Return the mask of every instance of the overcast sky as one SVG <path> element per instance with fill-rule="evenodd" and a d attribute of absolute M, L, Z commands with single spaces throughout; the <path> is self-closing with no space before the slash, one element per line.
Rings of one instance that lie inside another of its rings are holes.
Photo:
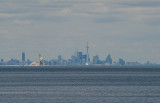
<path fill-rule="evenodd" d="M 112 54 L 111 55 L 114 61 L 117 61 L 120 57 L 127 61 L 138 61 L 143 63 L 147 61 L 150 61 L 154 63 L 160 63 L 160 0 L 0 0 L 0 57 L 7 61 L 11 58 L 21 59 L 21 53 L 24 51 L 26 54 L 26 58 L 36 61 L 38 58 L 38 54 L 41 53 L 45 59 L 49 60 L 53 58 L 57 58 L 60 53 L 64 59 L 70 58 L 76 51 L 81 51 L 85 52 L 86 43 L 89 42 L 90 50 L 89 48 L 90 57 L 92 57 L 97 54 L 98 54 L 101 59 L 105 59 L 108 54 Z"/>

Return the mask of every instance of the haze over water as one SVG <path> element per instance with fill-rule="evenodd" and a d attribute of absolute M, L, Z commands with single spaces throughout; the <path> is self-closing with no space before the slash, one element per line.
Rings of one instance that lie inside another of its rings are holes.
<path fill-rule="evenodd" d="M 66 71 L 67 70 L 57 71 L 30 71 L 26 72 L 22 71 L 11 71 L 13 72 L 1 71 L 0 74 L 0 103 L 160 103 L 160 70 L 152 70 L 152 69 L 144 71 L 136 69 L 134 70 L 108 70 L 98 70 L 98 67 L 97 70 L 76 71 L 72 70 Z"/>
<path fill-rule="evenodd" d="M 43 55 L 45 60 L 54 60 L 58 55 L 62 55 L 62 59 L 71 58 L 76 50 L 85 53 L 86 42 L 89 41 L 89 57 L 92 58 L 94 56 L 99 55 L 100 60 L 105 60 L 107 55 L 111 54 L 115 63 L 120 58 L 124 59 L 125 61 L 135 63 L 136 61 L 149 64 L 147 61 L 158 64 L 160 63 L 160 18 L 160 0 L 0 0 L 0 58 L 2 65 L 6 64 L 5 61 L 15 60 L 17 62 L 21 55 L 20 55 L 22 51 L 26 52 L 26 58 L 21 59 L 25 65 L 25 60 L 29 59 L 35 61 L 37 61 L 39 53 Z M 74 70 L 74 68 L 62 69 L 58 70 L 59 68 L 54 69 L 50 68 L 47 71 L 46 68 L 27 68 L 27 66 L 17 66 L 17 68 L 11 66 L 12 70 L 9 68 L 0 66 L 0 103 L 160 103 L 160 67 L 147 69 L 126 69 L 122 68 L 112 69 L 111 68 L 105 69 L 96 68 L 89 69 L 79 68 L 78 70 Z"/>
<path fill-rule="evenodd" d="M 131 62 L 138 61 L 144 63 L 148 61 L 155 63 L 160 63 L 160 47 L 160 18 L 160 0 L 29 0 L 25 1 L 19 0 L 0 0 L 0 43 L 1 50 L 0 51 L 0 59 L 9 60 L 12 58 L 17 59 L 21 58 L 21 52 L 26 52 L 26 58 L 37 62 L 37 56 L 40 52 L 46 60 L 56 59 L 58 55 L 62 55 L 64 59 L 69 58 L 73 55 L 76 50 L 85 52 L 86 42 L 89 41 L 89 55 L 91 58 L 98 54 L 101 59 L 105 59 L 108 54 L 112 54 L 113 60 L 117 61 L 120 58 Z"/>

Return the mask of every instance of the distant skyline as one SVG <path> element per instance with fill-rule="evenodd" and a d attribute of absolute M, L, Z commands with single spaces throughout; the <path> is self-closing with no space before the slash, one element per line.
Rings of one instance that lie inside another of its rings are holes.
<path fill-rule="evenodd" d="M 160 63 L 160 7 L 160 0 L 29 0 L 25 1 L 19 0 L 0 0 L 0 59 L 9 60 L 10 58 L 14 58 L 21 59 L 21 53 L 24 52 L 26 53 L 26 59 L 28 58 L 34 61 L 38 61 L 38 55 L 39 53 L 43 55 L 44 59 L 48 59 L 56 58 L 60 54 L 64 59 L 68 58 L 72 55 L 77 51 L 81 51 L 86 52 L 86 43 L 89 42 L 89 53 L 91 58 L 97 54 L 98 54 L 101 59 L 105 59 L 109 53 L 116 62 L 120 57 L 127 61 L 138 61 L 144 64 L 146 61 L 150 61 L 154 63 Z"/>

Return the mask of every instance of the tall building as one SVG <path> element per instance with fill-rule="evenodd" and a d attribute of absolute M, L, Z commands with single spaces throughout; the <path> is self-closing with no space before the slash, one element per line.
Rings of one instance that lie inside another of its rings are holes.
<path fill-rule="evenodd" d="M 79 59 L 83 59 L 82 58 L 83 53 L 81 52 L 77 52 L 77 56 Z"/>
<path fill-rule="evenodd" d="M 85 62 L 86 64 L 87 60 L 87 54 L 84 54 L 83 53 L 82 58 Z"/>
<path fill-rule="evenodd" d="M 25 52 L 22 52 L 22 62 L 25 62 Z"/>
<path fill-rule="evenodd" d="M 83 53 L 81 52 L 77 52 L 77 61 L 80 65 L 82 63 Z"/>
<path fill-rule="evenodd" d="M 62 60 L 62 56 L 60 55 L 58 55 L 58 61 L 61 61 Z"/>
<path fill-rule="evenodd" d="M 112 59 L 110 54 L 109 54 L 106 59 L 106 63 L 111 64 L 112 64 Z"/>
<path fill-rule="evenodd" d="M 98 64 L 99 60 L 99 56 L 97 55 L 95 56 L 93 56 L 93 64 Z"/>
<path fill-rule="evenodd" d="M 120 58 L 119 61 L 120 66 L 121 65 L 125 65 L 125 61 L 124 60 Z"/>
<path fill-rule="evenodd" d="M 1 62 L 4 62 L 3 58 L 2 60 L 1 58 Z"/>
<path fill-rule="evenodd" d="M 58 65 L 61 65 L 62 63 L 62 56 L 60 55 L 58 55 Z"/>

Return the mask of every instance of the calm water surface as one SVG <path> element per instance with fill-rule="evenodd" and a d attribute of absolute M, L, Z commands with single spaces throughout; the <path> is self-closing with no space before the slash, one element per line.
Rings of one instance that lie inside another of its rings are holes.
<path fill-rule="evenodd" d="M 138 70 L 133 72 L 129 71 L 100 71 L 71 71 L 49 72 L 0 72 L 0 103 L 160 103 L 160 72 L 148 71 L 147 72 L 143 71 L 139 72 Z"/>

